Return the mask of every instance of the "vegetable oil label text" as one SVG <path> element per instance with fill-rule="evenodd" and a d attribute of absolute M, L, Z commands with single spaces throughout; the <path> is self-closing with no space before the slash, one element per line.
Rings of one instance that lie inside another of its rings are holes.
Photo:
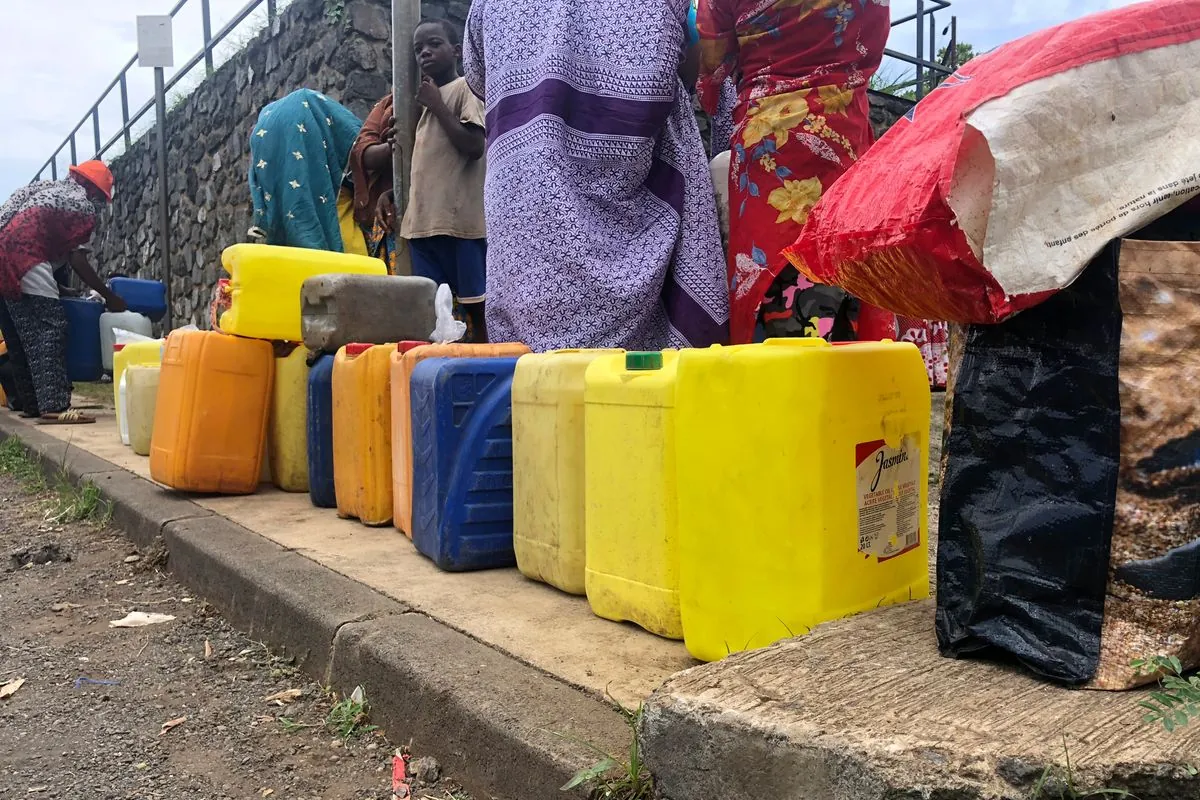
<path fill-rule="evenodd" d="M 922 466 L 918 435 L 906 435 L 895 449 L 882 440 L 858 444 L 856 448 L 856 479 L 859 535 L 858 550 L 866 556 L 874 556 L 881 562 L 897 557 L 918 547 L 920 543 L 920 480 Z"/>

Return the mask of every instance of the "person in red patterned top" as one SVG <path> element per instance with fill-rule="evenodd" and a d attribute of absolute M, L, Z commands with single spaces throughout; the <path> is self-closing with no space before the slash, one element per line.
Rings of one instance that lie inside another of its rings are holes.
<path fill-rule="evenodd" d="M 100 209 L 112 199 L 113 175 L 101 161 L 90 161 L 70 168 L 70 177 L 64 181 L 38 182 L 17 190 L 0 208 L 0 295 L 4 296 L 0 325 L 8 350 L 19 408 L 25 417 L 38 417 L 41 424 L 82 424 L 96 421 L 70 407 L 72 386 L 65 371 L 66 317 L 59 300 L 60 290 L 55 268 L 66 263 L 90 287 L 101 295 L 111 311 L 125 311 L 125 304 L 98 276 L 89 262 L 86 245 L 94 229 Z"/>

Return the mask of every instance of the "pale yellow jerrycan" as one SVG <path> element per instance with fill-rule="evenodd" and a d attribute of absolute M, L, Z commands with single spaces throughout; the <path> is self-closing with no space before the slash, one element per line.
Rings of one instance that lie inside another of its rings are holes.
<path fill-rule="evenodd" d="M 113 356 L 113 378 L 114 406 L 118 419 L 125 415 L 119 389 L 123 373 L 131 365 L 160 365 L 165 342 L 161 340 L 141 341 L 115 345 Z"/>
<path fill-rule="evenodd" d="M 309 487 L 307 449 L 307 419 L 308 359 L 310 351 L 302 346 L 295 346 L 285 353 L 290 347 L 285 343 L 276 343 L 275 373 L 268 436 L 268 459 L 271 482 L 283 491 L 296 493 L 307 492 Z"/>
<path fill-rule="evenodd" d="M 791 339 L 744 347 L 685 351 L 679 358 L 675 414 L 681 606 L 685 643 L 692 656 L 709 661 L 807 632 L 820 623 L 883 606 L 929 596 L 927 505 L 930 413 L 929 382 L 919 350 L 911 344 L 875 342 L 832 346 L 820 339 Z"/>
<path fill-rule="evenodd" d="M 134 364 L 126 367 L 124 373 L 126 380 L 126 402 L 130 445 L 134 453 L 141 456 L 150 456 L 161 367 L 157 364 L 151 365 Z"/>
<path fill-rule="evenodd" d="M 586 594 L 593 612 L 606 619 L 632 622 L 657 635 L 677 639 L 683 637 L 679 600 L 675 425 L 677 351 L 607 355 L 594 360 L 586 372 L 585 409 Z"/>
<path fill-rule="evenodd" d="M 584 407 L 585 377 L 588 367 L 598 358 L 622 353 L 618 350 L 564 350 L 522 356 L 516 366 L 512 389 L 514 547 L 519 570 L 527 577 L 579 596 L 585 594 L 585 448 Z"/>

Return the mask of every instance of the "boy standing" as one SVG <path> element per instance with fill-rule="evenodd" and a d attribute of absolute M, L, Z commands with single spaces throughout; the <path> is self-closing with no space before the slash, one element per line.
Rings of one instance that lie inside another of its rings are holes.
<path fill-rule="evenodd" d="M 411 245 L 413 273 L 449 285 L 468 318 L 471 341 L 486 342 L 485 301 L 486 277 L 486 231 L 483 209 L 483 189 L 486 167 L 485 161 L 484 106 L 457 71 L 462 49 L 456 31 L 444 20 L 423 21 L 414 31 L 413 50 L 423 75 L 417 99 L 424 108 L 416 130 L 412 162 L 412 186 L 400 233 Z"/>

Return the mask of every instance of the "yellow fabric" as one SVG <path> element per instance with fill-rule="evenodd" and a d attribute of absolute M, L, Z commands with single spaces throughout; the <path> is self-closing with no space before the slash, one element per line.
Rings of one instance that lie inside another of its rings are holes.
<path fill-rule="evenodd" d="M 368 256 L 370 255 L 364 233 L 355 220 L 353 194 L 343 187 L 338 194 L 337 208 L 341 233 L 343 242 L 344 252 L 350 254 Z"/>

